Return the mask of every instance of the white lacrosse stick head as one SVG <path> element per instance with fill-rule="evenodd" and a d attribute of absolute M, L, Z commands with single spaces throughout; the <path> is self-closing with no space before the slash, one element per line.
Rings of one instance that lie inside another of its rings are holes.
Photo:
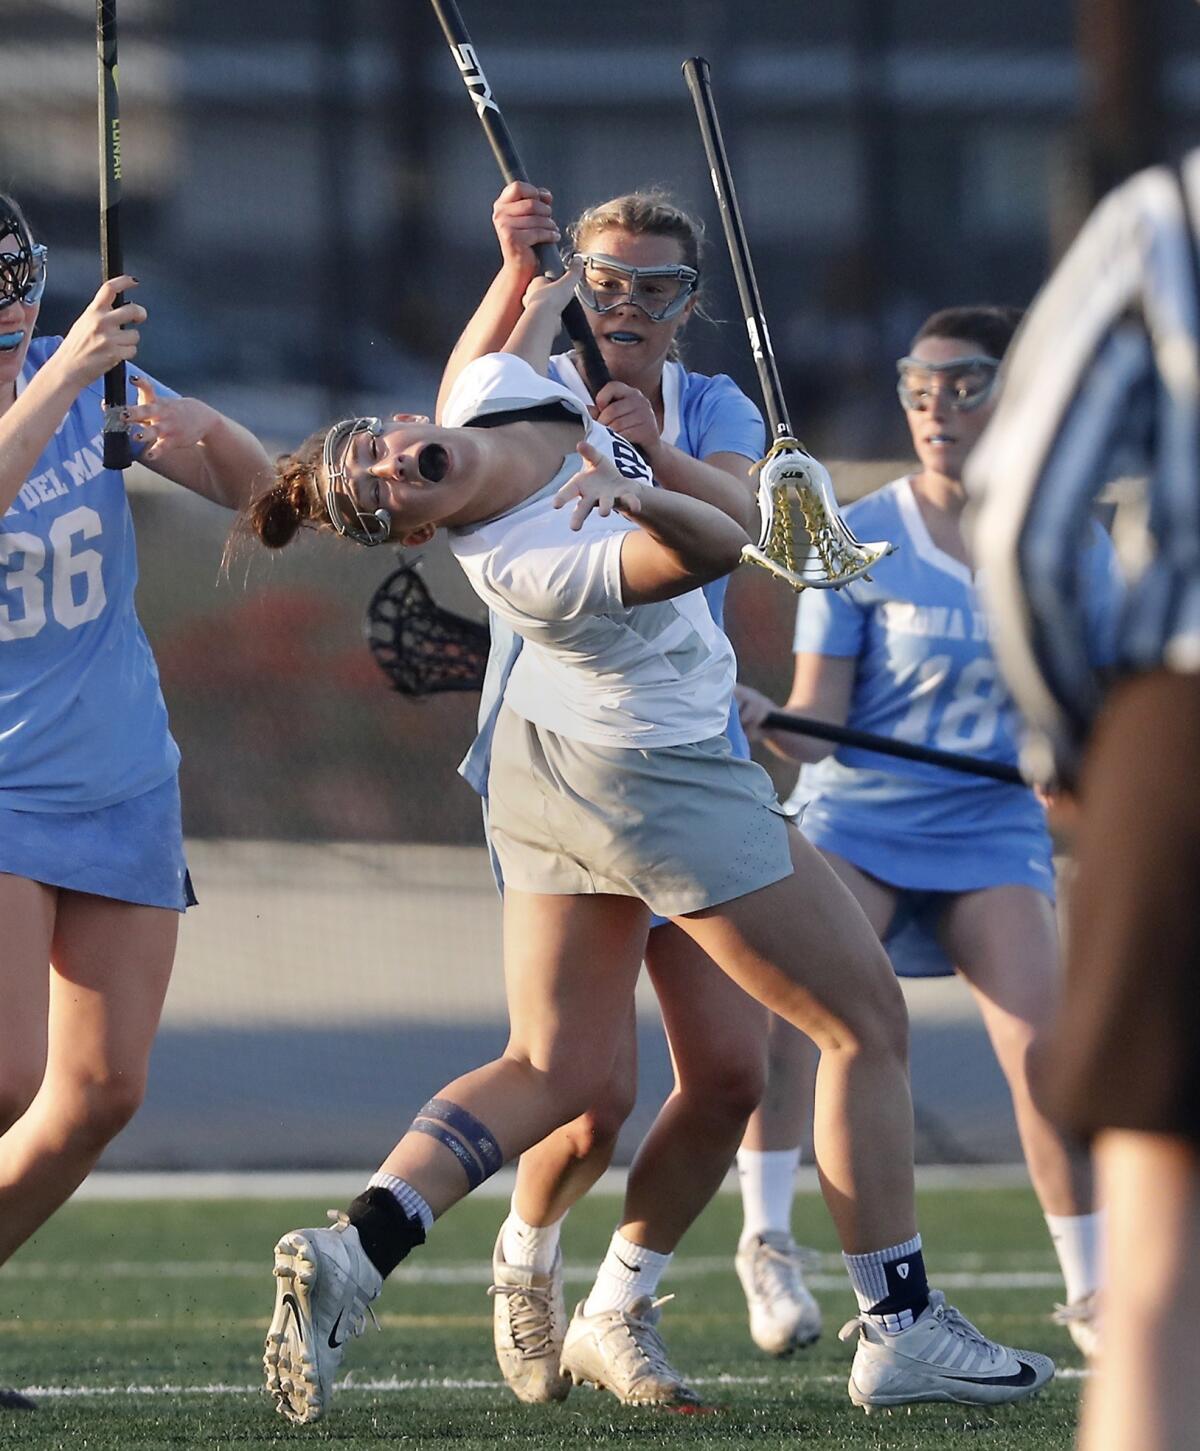
<path fill-rule="evenodd" d="M 886 541 L 863 543 L 857 540 L 839 513 L 830 476 L 824 466 L 792 439 L 779 440 L 759 466 L 758 501 L 761 523 L 759 543 L 745 546 L 741 557 L 770 571 L 798 591 L 805 588 L 837 588 L 863 576 L 881 559 L 894 550 L 895 545 Z"/>

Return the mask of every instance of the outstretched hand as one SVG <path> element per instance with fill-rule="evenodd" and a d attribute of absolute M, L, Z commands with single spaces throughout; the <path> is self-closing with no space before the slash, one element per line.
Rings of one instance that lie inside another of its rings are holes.
<path fill-rule="evenodd" d="M 611 460 L 585 441 L 581 441 L 576 448 L 586 464 L 554 495 L 554 508 L 561 508 L 573 502 L 575 506 L 569 527 L 577 532 L 593 509 L 606 518 L 614 509 L 623 515 L 632 516 L 641 512 L 641 496 L 647 485 L 622 477 Z"/>
<path fill-rule="evenodd" d="M 217 411 L 199 400 L 191 398 L 163 399 L 158 397 L 151 383 L 143 377 L 132 375 L 130 380 L 137 394 L 138 403 L 125 408 L 123 416 L 128 426 L 130 439 L 142 448 L 141 461 L 153 462 L 172 451 L 197 445 L 221 418 Z"/>

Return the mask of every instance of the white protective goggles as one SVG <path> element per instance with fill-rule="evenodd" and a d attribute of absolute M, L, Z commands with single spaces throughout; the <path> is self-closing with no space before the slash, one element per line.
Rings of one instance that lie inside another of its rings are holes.
<path fill-rule="evenodd" d="M 935 364 L 909 355 L 897 361 L 898 380 L 897 389 L 902 406 L 908 411 L 926 411 L 931 405 L 934 392 L 940 391 L 949 407 L 955 412 L 969 412 L 980 406 L 990 397 L 995 385 L 1000 364 L 997 359 L 983 355 L 974 355 Z"/>
<path fill-rule="evenodd" d="M 637 305 L 652 321 L 662 321 L 678 316 L 698 286 L 698 270 L 685 264 L 674 264 L 655 267 L 634 267 L 602 254 L 575 254 L 584 265 L 575 293 L 582 303 L 595 313 L 604 314 L 624 304 Z"/>
<path fill-rule="evenodd" d="M 327 432 L 323 446 L 323 466 L 326 478 L 324 500 L 330 521 L 339 534 L 365 547 L 372 547 L 387 543 L 391 533 L 391 515 L 388 510 L 378 509 L 368 513 L 359 508 L 356 495 L 346 465 L 354 438 L 362 432 L 377 437 L 384 431 L 382 421 L 377 417 L 357 417 L 336 422 Z"/>

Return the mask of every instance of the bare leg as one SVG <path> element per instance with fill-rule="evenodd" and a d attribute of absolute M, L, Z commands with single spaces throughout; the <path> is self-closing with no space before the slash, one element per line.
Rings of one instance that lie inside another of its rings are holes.
<path fill-rule="evenodd" d="M 859 1254 L 908 1241 L 916 1232 L 913 1196 L 913 1121 L 907 1069 L 907 1017 L 902 995 L 875 932 L 846 887 L 810 844 L 793 831 L 790 842 L 795 869 L 792 877 L 723 905 L 678 919 L 680 926 L 742 987 L 814 1040 L 821 1052 L 815 1105 L 815 1148 L 824 1195 L 845 1252 Z"/>
<path fill-rule="evenodd" d="M 762 1007 L 741 990 L 678 928 L 668 924 L 652 932 L 646 960 L 661 1006 L 675 1068 L 675 1087 L 641 1145 L 629 1173 L 621 1233 L 626 1239 L 660 1253 L 670 1253 L 719 1187 L 730 1166 L 749 1115 L 763 1090 L 766 1015 Z"/>
<path fill-rule="evenodd" d="M 640 901 L 622 896 L 556 896 L 527 894 L 508 889 L 504 901 L 504 951 L 511 1038 L 502 1057 L 453 1081 L 437 1094 L 477 1117 L 495 1137 L 506 1160 L 523 1152 L 558 1127 L 584 1112 L 609 1080 L 624 1031 L 644 945 L 648 915 Z M 411 1131 L 405 1134 L 381 1167 L 412 1185 L 438 1217 L 468 1192 L 466 1177 L 456 1157 L 435 1139 Z"/>
<path fill-rule="evenodd" d="M 0 874 L 0 921 L 5 925 L 0 945 L 0 1001 L 3 1005 L 4 1031 L 0 1041 L 0 1135 L 4 1134 L 30 1106 L 42 1081 L 46 1066 L 49 1001 L 49 966 L 58 894 L 53 888 L 9 874 Z"/>
<path fill-rule="evenodd" d="M 0 1138 L 0 1264 L 49 1217 L 87 1176 L 103 1149 L 136 1112 L 144 1092 L 149 1055 L 171 971 L 178 929 L 178 913 L 60 890 L 51 950 L 47 1059 L 44 1079 L 27 1111 Z"/>
<path fill-rule="evenodd" d="M 1033 1088 L 1038 1062 L 1057 1005 L 1060 987 L 1057 928 L 1051 902 L 1033 888 L 1014 885 L 961 894 L 947 908 L 940 933 L 944 947 L 970 985 L 1011 1092 L 1021 1141 L 1030 1177 L 1045 1214 L 1067 1216 L 1086 1214 L 1092 1211 L 1091 1171 L 1087 1155 L 1040 1112 Z"/>
<path fill-rule="evenodd" d="M 1195 1145 L 1182 1139 L 1125 1130 L 1107 1130 L 1098 1137 L 1095 1148 L 1100 1192 L 1107 1207 L 1106 1293 L 1113 1312 L 1106 1318 L 1103 1357 L 1085 1395 L 1079 1451 L 1176 1451 L 1195 1444 L 1200 1415 L 1200 1336 L 1195 1332 L 1200 1303 L 1200 1158 Z"/>
<path fill-rule="evenodd" d="M 750 1117 L 742 1147 L 753 1151 L 770 1152 L 795 1148 L 801 1143 L 812 1119 L 817 1050 L 811 1040 L 774 1015 L 769 1029 L 767 1085 L 760 1105 Z M 821 854 L 853 894 L 881 941 L 895 911 L 896 893 L 835 854 L 821 850 Z"/>
<path fill-rule="evenodd" d="M 631 999 L 625 1027 L 616 1051 L 612 1072 L 597 1104 L 522 1154 L 519 1161 L 513 1202 L 519 1216 L 530 1226 L 548 1226 L 560 1219 L 590 1190 L 610 1164 L 620 1129 L 634 1106 L 637 1080 L 636 1013 Z"/>

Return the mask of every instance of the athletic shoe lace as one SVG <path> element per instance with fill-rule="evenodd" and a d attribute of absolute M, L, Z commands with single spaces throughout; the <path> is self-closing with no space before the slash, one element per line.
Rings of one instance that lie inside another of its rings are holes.
<path fill-rule="evenodd" d="M 347 1338 L 357 1337 L 364 1332 L 368 1315 L 376 1330 L 382 1330 L 370 1300 L 360 1303 L 360 1288 L 356 1282 L 352 1313 L 347 1328 Z M 344 1230 L 350 1226 L 350 1220 L 344 1210 L 328 1209 L 327 1218 L 332 1221 L 335 1228 Z"/>
<path fill-rule="evenodd" d="M 774 1244 L 763 1238 L 756 1249 L 752 1261 L 753 1284 L 756 1295 L 771 1304 L 781 1300 L 790 1302 L 800 1298 L 802 1293 L 801 1270 L 810 1267 L 817 1259 L 816 1252 L 803 1249 L 793 1244 Z"/>
<path fill-rule="evenodd" d="M 980 1362 L 990 1365 L 1005 1354 L 1005 1348 L 985 1335 L 957 1309 L 946 1302 L 943 1292 L 934 1289 L 930 1293 L 930 1306 L 941 1327 L 951 1335 L 967 1342 L 973 1347 Z M 863 1326 L 872 1326 L 877 1330 L 881 1328 L 873 1317 L 866 1312 L 861 1312 L 839 1330 L 839 1340 L 847 1341 Z"/>
<path fill-rule="evenodd" d="M 617 1341 L 613 1355 L 614 1361 L 626 1378 L 626 1384 L 631 1384 L 648 1373 L 664 1378 L 682 1387 L 682 1379 L 669 1362 L 665 1345 L 656 1327 L 656 1311 L 675 1297 L 668 1295 L 649 1302 L 639 1302 L 615 1318 L 604 1334 L 604 1339 Z"/>
<path fill-rule="evenodd" d="M 553 1301 L 550 1291 L 522 1285 L 494 1285 L 489 1287 L 488 1295 L 507 1297 L 509 1326 L 515 1348 L 523 1357 L 540 1358 L 556 1353 L 560 1348 L 554 1340 Z"/>

